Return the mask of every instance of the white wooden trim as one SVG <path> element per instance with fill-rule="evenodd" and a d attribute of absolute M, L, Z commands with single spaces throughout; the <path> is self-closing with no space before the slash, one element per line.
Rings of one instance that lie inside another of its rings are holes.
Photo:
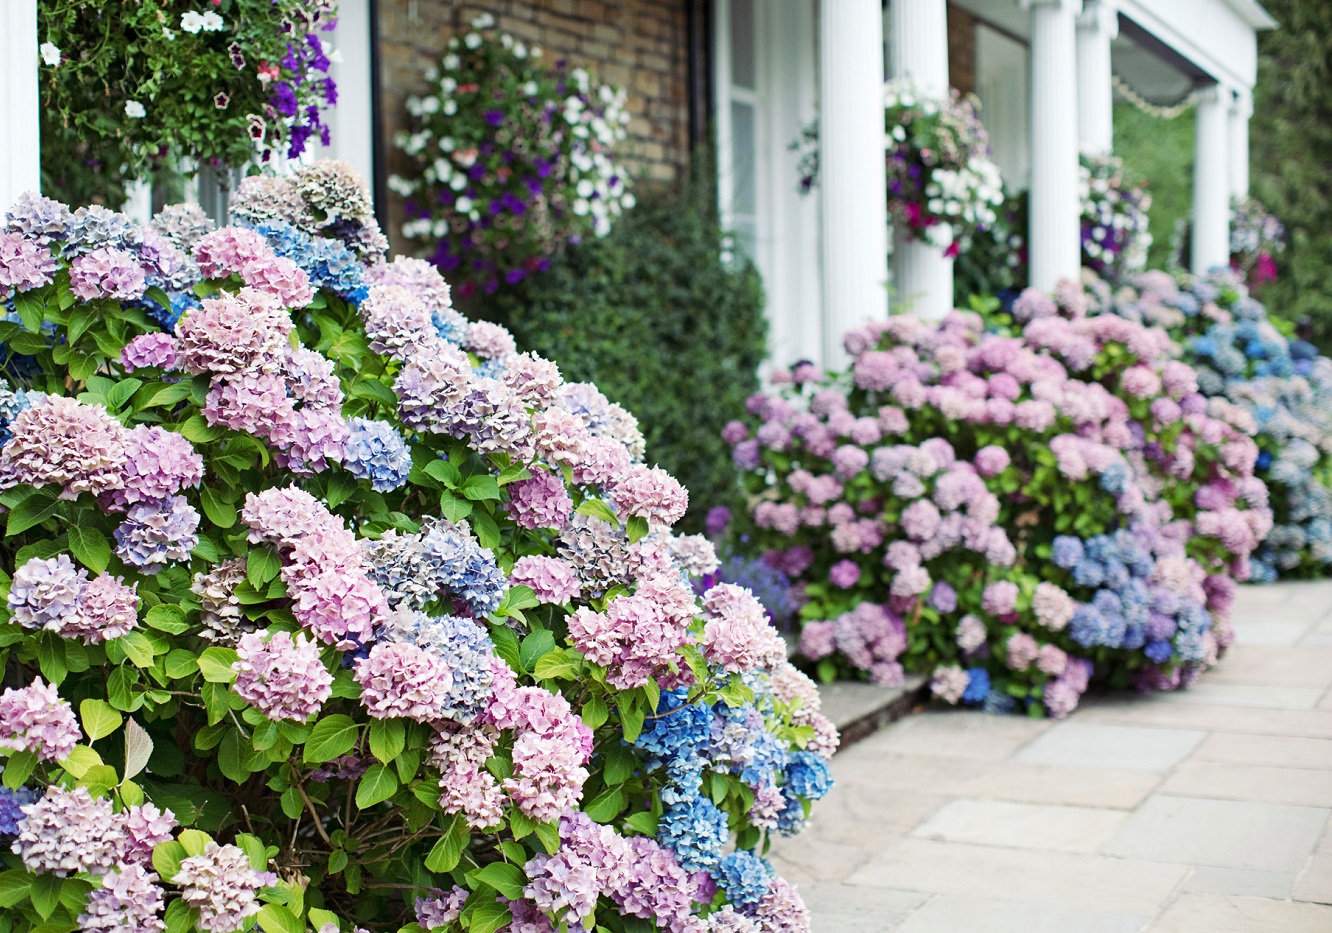
<path fill-rule="evenodd" d="M 373 191 L 374 166 L 372 44 L 370 9 L 371 0 L 340 0 L 337 25 L 333 33 L 319 33 L 327 46 L 331 44 L 334 61 L 329 72 L 337 87 L 338 103 L 326 112 L 324 118 L 330 129 L 330 145 L 326 147 L 317 142 L 307 150 L 313 159 L 328 158 L 344 161 L 362 176 L 367 187 Z"/>
<path fill-rule="evenodd" d="M 4 101 L 5 131 L 0 137 L 0 214 L 8 209 L 23 192 L 40 190 L 40 170 L 39 67 L 52 67 L 39 64 L 36 0 L 0 0 L 0 101 Z"/>

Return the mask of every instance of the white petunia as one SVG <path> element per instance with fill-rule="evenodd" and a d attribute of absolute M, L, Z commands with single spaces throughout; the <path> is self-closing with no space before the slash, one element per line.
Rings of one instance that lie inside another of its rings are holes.
<path fill-rule="evenodd" d="M 125 102 L 125 113 L 127 117 L 138 119 L 146 116 L 146 110 L 141 102 L 133 100 L 129 100 Z"/>
<path fill-rule="evenodd" d="M 189 33 L 194 34 L 198 34 L 204 27 L 204 21 L 202 15 L 195 11 L 191 10 L 181 15 L 180 24 L 180 28 Z"/>
<path fill-rule="evenodd" d="M 477 33 L 473 32 L 467 34 L 464 38 L 464 43 L 467 48 L 474 50 L 480 47 L 483 42 L 482 36 Z"/>
<path fill-rule="evenodd" d="M 204 13 L 201 17 L 201 24 L 204 31 L 212 32 L 221 31 L 225 26 L 224 20 L 215 12 L 210 10 Z"/>
<path fill-rule="evenodd" d="M 61 51 L 57 46 L 50 42 L 45 42 L 40 47 L 40 54 L 43 61 L 46 65 L 54 67 L 60 64 L 61 60 Z"/>

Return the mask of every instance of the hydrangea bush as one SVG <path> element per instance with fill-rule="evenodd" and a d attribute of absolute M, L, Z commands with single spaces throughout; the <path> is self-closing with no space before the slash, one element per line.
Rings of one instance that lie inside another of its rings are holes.
<path fill-rule="evenodd" d="M 587 71 L 558 62 L 552 70 L 541 64 L 542 53 L 507 34 L 493 32 L 494 18 L 487 13 L 475 19 L 466 35 L 450 39 L 441 63 L 427 73 L 430 93 L 406 101 L 414 126 L 394 142 L 414 163 L 414 174 L 391 176 L 390 187 L 407 199 L 403 237 L 421 245 L 432 262 L 457 282 L 459 293 L 491 292 L 546 267 L 552 254 L 567 242 L 606 234 L 622 211 L 634 205 L 625 170 L 613 160 L 615 147 L 626 138 L 625 91 L 595 83 Z"/>
<path fill-rule="evenodd" d="M 738 585 L 690 586 L 718 565 L 707 539 L 672 534 L 688 495 L 665 471 L 647 465 L 636 421 L 588 384 L 564 383 L 554 363 L 518 351 L 504 329 L 463 319 L 438 271 L 420 259 L 386 260 L 363 190 L 340 166 L 316 164 L 290 180 L 255 182 L 239 193 L 236 225 L 216 230 L 192 208 L 169 208 L 143 229 L 115 213 L 27 197 L 10 210 L 0 237 L 0 281 L 13 311 L 0 327 L 7 354 L 0 404 L 0 503 L 4 508 L 0 642 L 7 689 L 1 694 L 0 893 L 5 929 L 199 933 L 470 930 L 479 933 L 572 930 L 788 933 L 809 929 L 801 900 L 761 856 L 771 832 L 795 832 L 830 784 L 826 760 L 838 741 L 810 680 L 791 667 L 759 601 Z"/>
<path fill-rule="evenodd" d="M 1083 266 L 1101 277 L 1118 281 L 1145 268 L 1152 239 L 1149 229 L 1148 211 L 1151 205 L 1151 197 L 1142 181 L 1132 177 L 1118 156 L 1080 156 L 1081 240 Z"/>
<path fill-rule="evenodd" d="M 1082 290 L 1067 282 L 1055 300 L 1029 289 L 1016 301 L 1012 317 L 955 312 L 939 326 L 901 315 L 846 335 L 851 371 L 826 375 L 806 363 L 775 375 L 776 390 L 750 399 L 749 418 L 726 428 L 737 464 L 747 472 L 753 507 L 732 529 L 795 581 L 795 596 L 803 602 L 801 650 L 827 678 L 849 669 L 881 685 L 900 682 L 904 669 L 931 674 L 936 697 L 995 710 L 1066 716 L 1091 681 L 1165 689 L 1190 683 L 1231 641 L 1228 617 L 1236 580 L 1248 575 L 1248 558 L 1272 524 L 1265 485 L 1252 474 L 1258 454 L 1250 415 L 1238 406 L 1199 394 L 1197 373 L 1177 359 L 1167 332 L 1111 315 L 1088 316 Z"/>
<path fill-rule="evenodd" d="M 1240 406 L 1253 418 L 1259 450 L 1256 472 L 1269 487 L 1276 524 L 1253 558 L 1252 579 L 1270 583 L 1283 576 L 1307 576 L 1326 572 L 1332 565 L 1332 361 L 1320 355 L 1312 343 L 1289 336 L 1246 291 L 1237 271 L 1219 271 L 1203 279 L 1152 272 L 1136 278 L 1132 286 L 1112 291 L 1092 282 L 1089 294 L 1094 312 L 1113 314 L 1166 326 L 1181 342 L 1184 360 L 1197 370 L 1200 393 Z"/>

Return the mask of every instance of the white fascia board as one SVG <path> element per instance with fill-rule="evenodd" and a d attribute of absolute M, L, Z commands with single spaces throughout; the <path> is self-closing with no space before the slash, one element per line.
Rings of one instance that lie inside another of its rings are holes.
<path fill-rule="evenodd" d="M 1227 0 L 1228 4 L 1255 30 L 1268 30 L 1278 28 L 1279 24 L 1265 9 L 1257 0 Z"/>
<path fill-rule="evenodd" d="M 1243 0 L 1119 0 L 1120 11 L 1231 89 L 1250 91 L 1256 81 L 1257 51 L 1255 28 L 1234 6 L 1248 4 Z"/>

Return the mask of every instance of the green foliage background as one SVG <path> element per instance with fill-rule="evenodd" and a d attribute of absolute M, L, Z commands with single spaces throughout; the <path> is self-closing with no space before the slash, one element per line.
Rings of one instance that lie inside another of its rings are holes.
<path fill-rule="evenodd" d="M 763 313 L 764 296 L 758 273 L 746 258 L 724 263 L 720 257 L 732 244 L 718 227 L 706 187 L 698 182 L 677 193 L 660 191 L 644 195 L 605 238 L 585 241 L 555 257 L 549 270 L 478 301 L 467 313 L 507 325 L 521 346 L 557 362 L 566 381 L 593 381 L 603 393 L 635 414 L 646 437 L 648 460 L 666 469 L 689 488 L 691 509 L 680 528 L 697 531 L 708 508 L 719 503 L 736 507 L 741 489 L 720 431 L 726 422 L 743 411 L 745 398 L 759 389 L 758 368 L 765 355 L 767 324 Z"/>
<path fill-rule="evenodd" d="M 1166 269 L 1171 267 L 1171 238 L 1177 222 L 1188 219 L 1191 213 L 1192 179 L 1196 119 L 1192 108 L 1173 119 L 1154 117 L 1127 103 L 1117 102 L 1114 109 L 1114 151 L 1136 175 L 1146 179 L 1153 203 L 1149 212 L 1149 228 L 1153 240 L 1148 259 L 1148 269 Z"/>
<path fill-rule="evenodd" d="M 1311 317 L 1315 339 L 1325 352 L 1332 348 L 1332 5 L 1322 0 L 1264 0 L 1264 6 L 1281 25 L 1259 37 L 1259 72 L 1251 127 L 1252 191 L 1287 227 L 1288 246 L 1278 259 L 1279 279 L 1264 289 L 1262 298 L 1273 312 L 1289 320 Z"/>

